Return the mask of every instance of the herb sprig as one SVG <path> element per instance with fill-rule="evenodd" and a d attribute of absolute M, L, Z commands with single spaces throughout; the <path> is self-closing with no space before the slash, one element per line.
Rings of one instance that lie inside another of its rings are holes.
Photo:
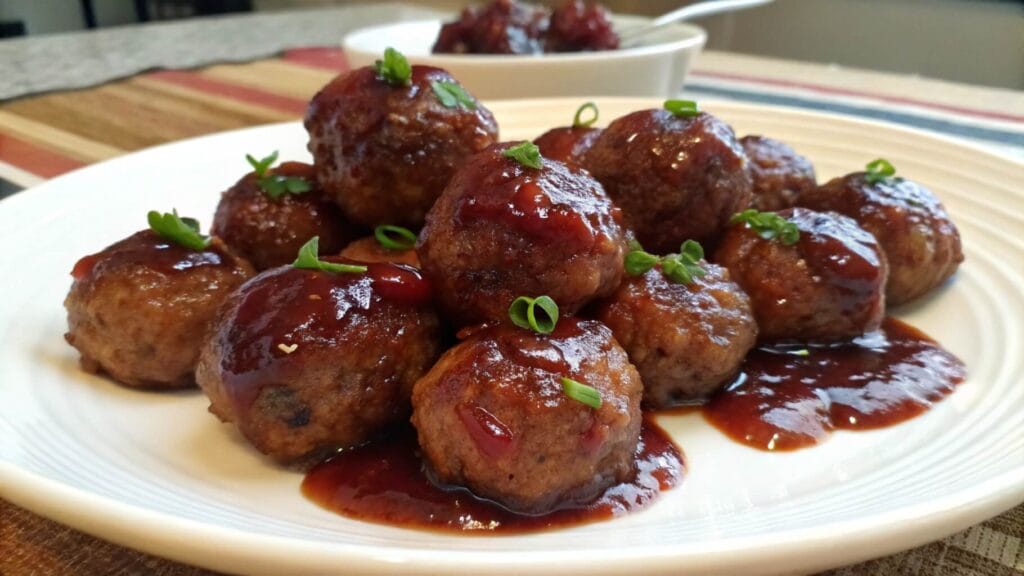
<path fill-rule="evenodd" d="M 412 249 L 415 245 L 417 238 L 416 234 L 406 228 L 393 225 L 380 225 L 375 228 L 374 233 L 375 238 L 380 245 L 389 250 L 401 251 Z"/>
<path fill-rule="evenodd" d="M 586 102 L 578 108 L 574 116 L 572 127 L 577 128 L 589 128 L 598 120 L 599 112 L 597 105 L 593 102 Z M 589 118 L 585 119 L 583 117 L 588 111 L 592 114 Z"/>
<path fill-rule="evenodd" d="M 535 298 L 521 296 L 515 299 L 509 308 L 508 313 L 511 320 L 516 326 L 527 329 L 531 329 L 541 334 L 550 334 L 556 327 L 559 317 L 559 310 L 556 302 L 548 296 L 544 295 Z"/>
<path fill-rule="evenodd" d="M 319 259 L 319 237 L 315 236 L 300 248 L 297 258 L 293 263 L 293 267 L 300 269 L 317 270 L 332 273 L 363 273 L 367 271 L 367 266 L 327 262 Z"/>
<path fill-rule="evenodd" d="M 147 217 L 150 228 L 163 238 L 174 242 L 184 247 L 197 251 L 202 251 L 209 246 L 211 239 L 199 233 L 199 223 L 195 219 L 179 216 L 175 208 L 171 213 L 161 213 L 157 211 L 148 212 Z"/>
<path fill-rule="evenodd" d="M 795 244 L 799 240 L 800 234 L 796 225 L 783 217 L 773 212 L 761 212 L 755 209 L 747 209 L 732 216 L 729 224 L 743 223 L 758 233 L 760 237 L 767 240 L 778 239 L 785 245 Z"/>
<path fill-rule="evenodd" d="M 700 114 L 700 110 L 697 102 L 688 100 L 679 100 L 671 99 L 665 101 L 663 105 L 665 110 L 670 112 L 677 117 L 694 117 Z"/>
<path fill-rule="evenodd" d="M 444 106 L 448 108 L 456 108 L 461 106 L 469 110 L 475 110 L 477 106 L 476 102 L 470 94 L 460 85 L 454 82 L 440 81 L 431 81 L 431 87 L 439 102 Z"/>
<path fill-rule="evenodd" d="M 890 162 L 883 158 L 879 158 L 866 165 L 865 180 L 870 184 L 877 184 L 886 181 L 896 175 L 896 169 Z"/>
<path fill-rule="evenodd" d="M 666 278 L 675 283 L 686 284 L 692 283 L 694 279 L 706 275 L 706 271 L 699 263 L 704 257 L 704 251 L 700 244 L 693 240 L 687 240 L 680 246 L 680 252 L 676 254 L 671 254 L 661 257 L 646 252 L 638 243 L 634 243 L 630 252 L 626 255 L 624 264 L 626 273 L 631 276 L 638 276 L 644 274 L 656 265 L 660 264 L 662 273 Z"/>
<path fill-rule="evenodd" d="M 602 399 L 599 391 L 592 387 L 567 377 L 562 377 L 561 382 L 565 395 L 572 399 L 584 404 L 594 409 L 600 408 L 602 404 Z"/>
<path fill-rule="evenodd" d="M 530 168 L 539 169 L 543 168 L 543 159 L 537 146 L 529 141 L 524 141 L 519 144 L 501 151 L 504 157 L 513 159 L 522 165 Z"/>
<path fill-rule="evenodd" d="M 252 155 L 247 154 L 246 159 L 253 168 L 259 188 L 271 199 L 276 200 L 285 194 L 300 194 L 310 191 L 312 187 L 311 183 L 303 177 L 267 174 L 271 167 L 277 162 L 279 152 L 275 150 L 272 154 L 259 160 L 255 159 Z"/>
<path fill-rule="evenodd" d="M 384 53 L 383 59 L 375 61 L 374 69 L 378 77 L 382 80 L 393 86 L 409 86 L 411 83 L 411 66 L 404 55 L 392 47 L 387 47 Z"/>

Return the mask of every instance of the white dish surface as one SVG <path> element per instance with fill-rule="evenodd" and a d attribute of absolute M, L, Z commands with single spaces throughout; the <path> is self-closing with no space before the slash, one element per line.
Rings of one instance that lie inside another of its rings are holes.
<path fill-rule="evenodd" d="M 78 369 L 76 352 L 62 340 L 66 325 L 62 304 L 75 260 L 144 227 L 146 210 L 176 208 L 208 225 L 220 193 L 248 169 L 243 156 L 279 150 L 283 159 L 309 159 L 300 123 L 264 126 L 169 144 L 95 165 L 52 180 L 0 203 L 0 230 L 7 248 L 0 255 L 4 294 L 0 305 L 0 497 L 123 545 L 219 570 L 252 573 L 505 573 L 611 574 L 641 568 L 647 574 L 775 573 L 817 570 L 887 554 L 945 536 L 1024 501 L 1024 397 L 1021 326 L 1024 285 L 1024 165 L 952 141 L 883 124 L 773 107 L 706 102 L 704 107 L 732 124 L 739 134 L 760 133 L 786 141 L 814 161 L 820 181 L 858 169 L 877 156 L 890 159 L 902 175 L 928 185 L 946 204 L 962 232 L 966 261 L 954 279 L 924 301 L 893 313 L 925 331 L 966 362 L 970 377 L 957 391 L 925 414 L 903 424 L 871 432 L 839 432 L 821 446 L 790 453 L 765 453 L 733 443 L 694 413 L 658 418 L 685 452 L 689 470 L 684 481 L 647 511 L 599 523 L 527 535 L 471 537 L 353 521 L 321 509 L 300 494 L 301 474 L 274 466 L 208 413 L 206 398 L 198 392 L 163 394 L 128 390 Z M 570 121 L 580 99 L 491 102 L 505 140 L 529 138 Z M 626 112 L 660 105 L 655 100 L 599 99 L 603 123 Z"/>

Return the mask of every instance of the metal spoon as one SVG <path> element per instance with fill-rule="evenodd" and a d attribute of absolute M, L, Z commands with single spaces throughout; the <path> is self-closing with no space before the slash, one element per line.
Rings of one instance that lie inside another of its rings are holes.
<path fill-rule="evenodd" d="M 619 34 L 621 47 L 630 47 L 636 45 L 636 40 L 645 35 L 669 24 L 715 14 L 751 8 L 770 3 L 774 0 L 709 0 L 685 6 L 667 13 L 642 26 L 625 31 Z"/>

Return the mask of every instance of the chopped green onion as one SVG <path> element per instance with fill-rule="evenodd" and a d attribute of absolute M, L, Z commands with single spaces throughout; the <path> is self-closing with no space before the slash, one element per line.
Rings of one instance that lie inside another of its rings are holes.
<path fill-rule="evenodd" d="M 601 407 L 602 403 L 601 395 L 595 388 L 566 377 L 562 377 L 561 382 L 565 395 L 572 399 L 584 404 L 592 408 L 597 409 Z"/>
<path fill-rule="evenodd" d="M 638 276 L 644 274 L 657 264 L 661 260 L 656 256 L 648 253 L 642 250 L 633 250 L 626 255 L 624 265 L 626 273 L 631 276 Z"/>
<path fill-rule="evenodd" d="M 256 160 L 252 155 L 246 153 L 246 159 L 253 168 L 254 173 L 258 177 L 262 177 L 266 175 L 267 170 L 277 162 L 278 158 L 278 151 L 275 150 L 272 154 L 260 160 Z"/>
<path fill-rule="evenodd" d="M 391 47 L 387 47 L 382 60 L 377 60 L 374 65 L 375 72 L 380 79 L 393 86 L 407 86 L 411 84 L 411 67 L 404 55 Z"/>
<path fill-rule="evenodd" d="M 366 266 L 327 262 L 319 259 L 319 237 L 315 236 L 300 248 L 297 258 L 293 263 L 293 267 L 300 269 L 316 270 L 333 273 L 363 273 L 367 271 Z"/>
<path fill-rule="evenodd" d="M 879 158 L 867 164 L 866 169 L 865 180 L 870 184 L 875 184 L 880 183 L 895 175 L 896 171 L 893 165 L 888 161 L 882 158 Z"/>
<path fill-rule="evenodd" d="M 556 327 L 559 317 L 558 305 L 549 297 L 544 295 L 536 298 L 522 296 L 515 299 L 509 308 L 509 317 L 515 325 L 522 328 L 531 329 L 541 334 L 550 334 Z"/>
<path fill-rule="evenodd" d="M 253 156 L 247 154 L 246 159 L 253 168 L 254 174 L 257 178 L 257 186 L 271 199 L 276 200 L 285 194 L 301 194 L 312 190 L 312 184 L 304 178 L 300 177 L 268 174 L 269 169 L 275 164 L 278 158 L 278 151 L 274 151 L 272 154 L 260 160 L 256 160 Z"/>
<path fill-rule="evenodd" d="M 599 110 L 594 102 L 587 102 L 579 107 L 575 114 L 572 126 L 587 128 L 593 125 L 598 120 L 599 114 Z M 583 115 L 587 110 L 592 111 L 592 116 L 584 121 Z"/>
<path fill-rule="evenodd" d="M 732 216 L 729 224 L 744 223 L 759 234 L 761 238 L 768 240 L 777 238 L 785 245 L 791 245 L 799 241 L 799 230 L 794 223 L 773 212 L 760 212 L 755 209 L 747 209 Z"/>
<path fill-rule="evenodd" d="M 476 101 L 465 91 L 463 87 L 454 82 L 440 81 L 432 81 L 431 87 L 440 103 L 447 108 L 455 108 L 461 105 L 467 109 L 474 111 L 477 107 Z"/>
<path fill-rule="evenodd" d="M 212 241 L 207 237 L 202 236 L 199 232 L 199 224 L 195 219 L 179 217 L 176 209 L 169 213 L 161 213 L 157 211 L 148 212 L 147 217 L 150 228 L 162 237 L 190 249 L 198 251 L 206 249 Z"/>
<path fill-rule="evenodd" d="M 543 164 L 539 149 L 536 145 L 528 141 L 524 141 L 517 145 L 506 149 L 501 153 L 504 157 L 512 159 L 524 166 L 536 169 L 541 169 Z"/>
<path fill-rule="evenodd" d="M 681 245 L 679 254 L 670 254 L 660 258 L 645 251 L 636 244 L 633 250 L 626 255 L 624 265 L 626 273 L 631 276 L 636 276 L 644 274 L 656 265 L 660 264 L 663 275 L 672 282 L 686 284 L 693 282 L 695 278 L 706 275 L 706 270 L 698 263 L 704 256 L 703 248 L 696 241 L 688 240 Z"/>
<path fill-rule="evenodd" d="M 697 102 L 686 100 L 666 100 L 664 103 L 664 109 L 670 112 L 677 117 L 693 117 L 700 114 L 700 110 Z"/>
<path fill-rule="evenodd" d="M 399 251 L 413 249 L 417 240 L 417 236 L 411 231 L 403 227 L 392 225 L 383 225 L 375 227 L 374 234 L 377 241 L 386 249 Z"/>

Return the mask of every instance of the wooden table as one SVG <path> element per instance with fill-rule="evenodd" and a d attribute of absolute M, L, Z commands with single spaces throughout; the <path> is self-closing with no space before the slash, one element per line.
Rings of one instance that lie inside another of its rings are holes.
<path fill-rule="evenodd" d="M 216 65 L 192 71 L 168 70 L 149 72 L 88 89 L 31 96 L 0 103 L 0 195 L 31 186 L 79 167 L 153 145 L 218 131 L 300 118 L 311 95 L 347 65 L 342 54 L 334 48 L 292 49 L 278 56 L 240 64 Z M 882 119 L 963 137 L 1012 157 L 1024 157 L 1024 94 L 885 74 L 711 52 L 703 55 L 686 91 L 697 98 L 709 96 L 799 106 Z M 0 500 L 0 575 L 9 576 L 28 574 L 204 574 L 208 572 L 125 549 L 61 526 Z M 886 574 L 931 574 L 968 575 L 1024 573 L 1024 510 L 1023 506 L 943 540 L 906 553 L 831 572 L 837 575 Z"/>

